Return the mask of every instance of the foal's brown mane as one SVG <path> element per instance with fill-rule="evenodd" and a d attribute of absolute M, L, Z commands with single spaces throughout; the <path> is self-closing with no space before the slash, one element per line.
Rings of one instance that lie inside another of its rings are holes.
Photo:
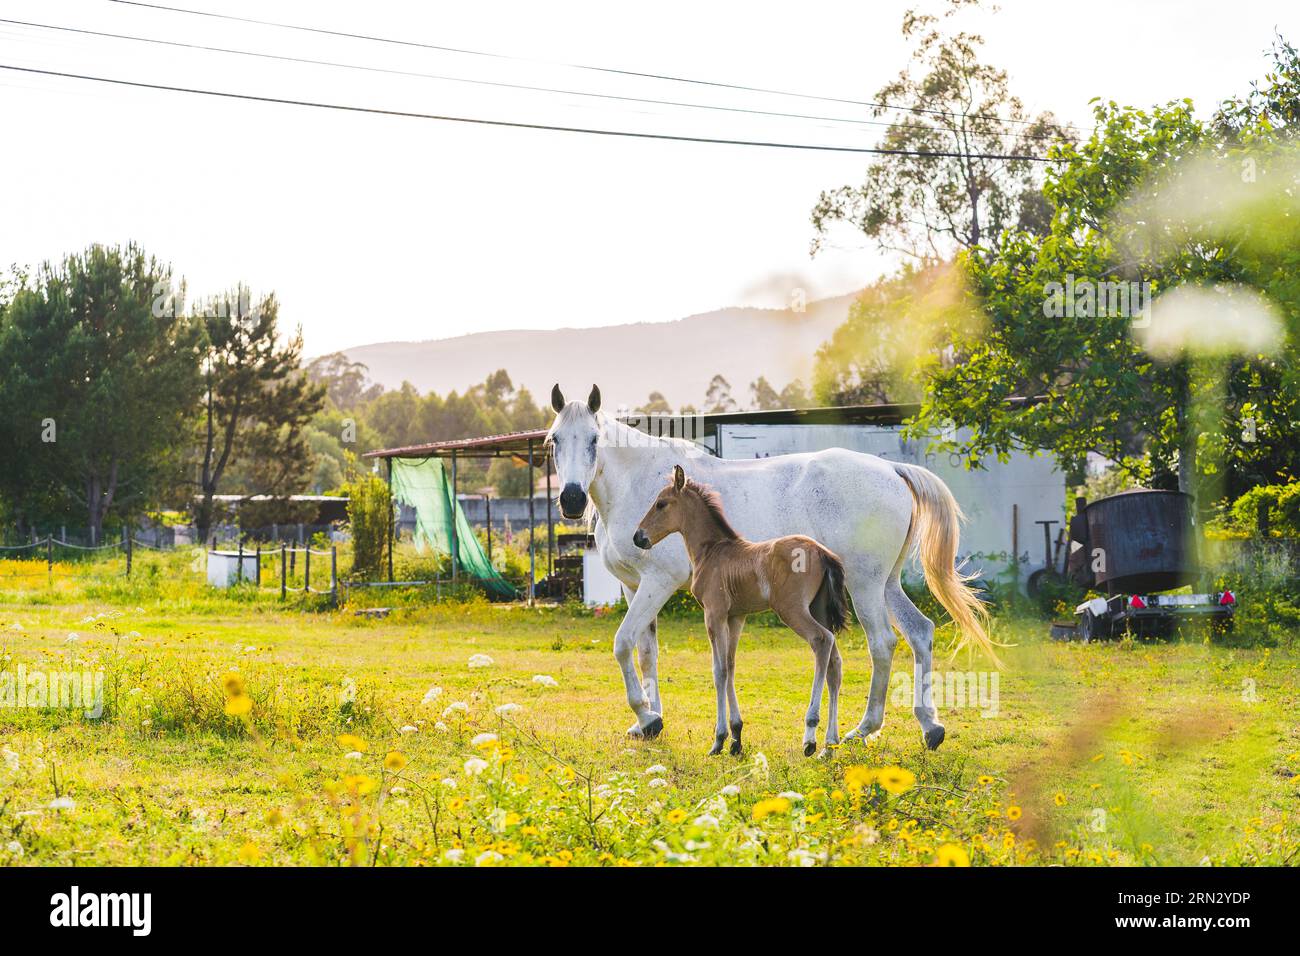
<path fill-rule="evenodd" d="M 693 491 L 703 503 L 717 526 L 725 538 L 736 541 L 740 536 L 730 524 L 724 512 L 720 497 L 716 491 L 708 486 L 702 485 L 688 478 L 684 490 Z"/>

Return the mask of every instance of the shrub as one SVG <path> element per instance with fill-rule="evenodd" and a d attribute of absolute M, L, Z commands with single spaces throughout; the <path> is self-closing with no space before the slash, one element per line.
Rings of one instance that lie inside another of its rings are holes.
<path fill-rule="evenodd" d="M 380 575 L 383 564 L 392 512 L 391 498 L 386 483 L 374 474 L 364 473 L 357 476 L 346 486 L 349 498 L 348 511 L 353 551 L 352 576 L 359 578 L 374 578 Z"/>

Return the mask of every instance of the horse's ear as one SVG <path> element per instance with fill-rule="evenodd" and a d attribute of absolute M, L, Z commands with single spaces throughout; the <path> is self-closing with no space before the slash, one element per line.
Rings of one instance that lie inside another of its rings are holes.
<path fill-rule="evenodd" d="M 551 403 L 553 410 L 557 413 L 561 412 L 566 404 L 558 383 L 553 386 L 551 394 Z"/>
<path fill-rule="evenodd" d="M 682 491 L 686 482 L 686 477 L 683 469 L 681 465 L 675 465 L 673 475 L 673 487 L 678 492 Z"/>
<path fill-rule="evenodd" d="M 587 403 L 589 409 L 593 415 L 598 412 L 601 404 L 601 398 L 599 388 L 593 384 L 592 389 L 588 398 Z"/>

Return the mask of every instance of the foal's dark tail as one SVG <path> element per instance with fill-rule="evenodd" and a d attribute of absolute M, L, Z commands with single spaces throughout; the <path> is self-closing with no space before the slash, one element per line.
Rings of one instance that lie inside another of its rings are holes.
<path fill-rule="evenodd" d="M 821 557 L 824 568 L 822 580 L 810 606 L 810 611 L 815 620 L 834 634 L 840 631 L 847 625 L 847 598 L 845 590 L 843 564 L 837 556 L 828 551 L 823 551 Z"/>

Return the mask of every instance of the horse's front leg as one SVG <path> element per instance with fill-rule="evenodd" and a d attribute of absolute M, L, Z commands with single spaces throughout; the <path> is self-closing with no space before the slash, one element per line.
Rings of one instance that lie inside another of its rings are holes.
<path fill-rule="evenodd" d="M 628 609 L 616 632 L 614 643 L 614 654 L 623 675 L 628 704 L 636 715 L 637 721 L 628 731 L 630 736 L 652 738 L 663 731 L 662 715 L 652 702 L 652 697 L 637 674 L 635 658 L 644 633 L 653 623 L 659 611 L 675 589 L 675 583 L 643 577 L 631 598 Z M 652 694 L 658 696 L 657 674 L 653 676 Z"/>
<path fill-rule="evenodd" d="M 648 700 L 651 709 L 662 717 L 663 709 L 657 673 L 658 642 L 657 633 L 657 618 L 652 617 L 648 627 L 642 631 L 637 640 L 638 656 L 643 694 Z M 624 584 L 622 588 L 626 601 L 630 605 L 637 589 Z"/>

